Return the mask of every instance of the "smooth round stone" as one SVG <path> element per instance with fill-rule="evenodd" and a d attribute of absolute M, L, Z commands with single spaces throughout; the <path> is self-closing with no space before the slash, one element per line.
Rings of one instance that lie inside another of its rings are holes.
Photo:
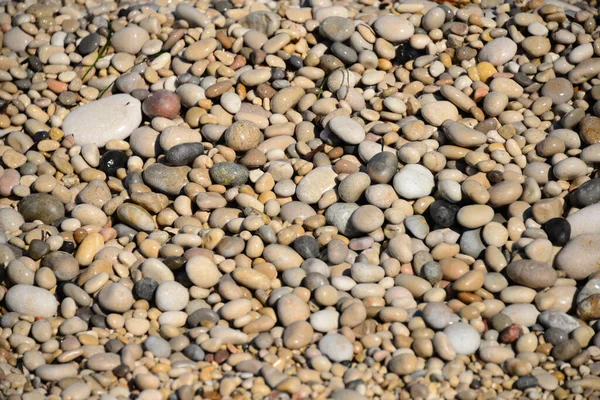
<path fill-rule="evenodd" d="M 352 215 L 350 223 L 354 226 L 354 228 L 360 232 L 368 233 L 373 231 L 379 228 L 383 225 L 385 218 L 383 212 L 379 208 L 372 205 L 365 205 L 356 210 Z"/>
<path fill-rule="evenodd" d="M 574 91 L 573 84 L 568 80 L 564 78 L 552 78 L 542 86 L 541 93 L 542 96 L 552 99 L 552 104 L 557 105 L 562 104 L 567 102 L 573 97 Z"/>
<path fill-rule="evenodd" d="M 248 121 L 236 121 L 225 131 L 224 136 L 226 144 L 234 150 L 237 151 L 247 151 L 257 147 L 263 140 L 263 135 L 259 128 L 252 122 Z"/>
<path fill-rule="evenodd" d="M 316 215 L 316 211 L 310 206 L 302 202 L 292 201 L 287 203 L 282 206 L 280 211 L 279 216 L 283 221 L 292 222 L 298 218 L 304 220 L 312 216 Z"/>
<path fill-rule="evenodd" d="M 319 256 L 319 243 L 313 236 L 303 235 L 296 239 L 293 244 L 294 250 L 299 254 L 305 259 L 311 258 L 315 258 Z"/>
<path fill-rule="evenodd" d="M 390 15 L 385 15 L 377 18 L 373 24 L 373 28 L 377 34 L 377 35 L 390 42 L 396 44 L 409 39 L 413 35 L 415 30 L 413 24 L 406 19 L 398 16 Z"/>
<path fill-rule="evenodd" d="M 182 354 L 184 355 L 191 360 L 196 362 L 205 360 L 205 353 L 203 349 L 199 346 L 196 344 L 191 344 L 187 346 L 182 350 Z"/>
<path fill-rule="evenodd" d="M 151 215 L 143 208 L 135 204 L 125 203 L 118 207 L 116 213 L 120 221 L 133 228 L 140 231 L 150 232 L 156 229 L 156 225 Z"/>
<path fill-rule="evenodd" d="M 191 282 L 196 286 L 207 289 L 214 287 L 219 281 L 222 275 L 221 273 L 213 261 L 206 257 L 202 256 L 194 256 L 187 261 L 186 266 L 186 273 Z"/>
<path fill-rule="evenodd" d="M 600 266 L 597 261 L 600 259 L 600 234 L 585 234 L 574 237 L 570 240 L 557 255 L 555 259 L 556 268 L 564 270 L 568 277 L 577 280 L 584 279 L 588 277 L 599 270 Z"/>
<path fill-rule="evenodd" d="M 483 105 L 483 109 L 486 114 L 490 116 L 497 116 L 501 114 L 506 108 L 509 102 L 508 96 L 501 92 L 493 91 L 487 95 L 484 99 Z"/>
<path fill-rule="evenodd" d="M 486 135 L 474 129 L 472 129 L 460 123 L 454 122 L 448 122 L 443 125 L 444 131 L 447 137 L 455 144 L 462 147 L 476 147 L 486 143 L 487 139 Z"/>
<path fill-rule="evenodd" d="M 281 297 L 277 302 L 276 309 L 279 322 L 285 327 L 286 327 L 297 321 L 304 321 L 308 319 L 310 315 L 310 311 L 307 303 L 306 303 L 298 296 L 290 293 Z"/>
<path fill-rule="evenodd" d="M 417 164 L 410 164 L 405 166 L 394 176 L 393 183 L 394 188 L 401 197 L 407 199 L 415 199 L 429 195 L 435 186 L 433 174 L 428 169 L 421 165 Z"/>
<path fill-rule="evenodd" d="M 71 364 L 49 364 L 47 365 L 42 365 L 35 369 L 35 375 L 40 379 L 44 381 L 58 381 L 69 378 L 75 378 L 78 373 L 78 369 L 75 365 Z"/>
<path fill-rule="evenodd" d="M 570 333 L 576 329 L 580 327 L 577 319 L 567 314 L 567 313 L 555 310 L 549 310 L 543 312 L 539 315 L 538 319 L 541 324 L 547 328 L 558 328 Z"/>
<path fill-rule="evenodd" d="M 280 90 L 272 97 L 271 102 L 271 111 L 278 114 L 285 114 L 289 110 L 295 106 L 305 94 L 305 90 L 299 87 L 295 86 L 290 86 Z"/>
<path fill-rule="evenodd" d="M 283 336 L 283 343 L 286 348 L 293 350 L 299 349 L 305 347 L 311 343 L 314 332 L 312 327 L 309 322 L 305 321 L 296 321 L 284 329 Z"/>
<path fill-rule="evenodd" d="M 120 283 L 111 283 L 103 288 L 99 293 L 97 297 L 98 302 L 102 308 L 110 312 L 122 313 L 130 309 L 134 302 L 134 299 L 131 291 L 124 285 Z"/>
<path fill-rule="evenodd" d="M 565 246 L 568 242 L 570 238 L 571 234 L 571 226 L 568 220 L 564 218 L 552 218 L 545 223 L 543 227 L 549 239 L 553 245 L 558 246 Z"/>
<path fill-rule="evenodd" d="M 190 170 L 190 168 L 186 166 L 169 166 L 159 163 L 155 163 L 146 168 L 143 172 L 142 176 L 145 183 L 152 188 L 162 193 L 173 195 L 178 195 L 186 184 L 189 182 L 187 176 Z"/>
<path fill-rule="evenodd" d="M 600 204 L 598 203 L 583 208 L 569 215 L 567 219 L 571 226 L 571 237 L 575 237 L 582 234 L 589 233 L 600 233 Z"/>
<path fill-rule="evenodd" d="M 324 19 L 319 25 L 319 33 L 326 38 L 332 41 L 337 42 L 342 42 L 350 38 L 354 30 L 354 25 L 353 21 L 347 18 L 336 16 L 331 16 Z"/>
<path fill-rule="evenodd" d="M 25 221 L 29 222 L 39 220 L 46 224 L 51 224 L 55 221 L 64 217 L 65 215 L 65 211 L 63 203 L 56 197 L 52 195 L 44 193 L 35 193 L 27 196 L 19 202 L 18 209 Z"/>
<path fill-rule="evenodd" d="M 160 284 L 156 290 L 155 295 L 155 301 L 158 308 L 162 311 L 179 311 L 185 308 L 189 300 L 189 291 L 182 285 L 175 281 L 167 281 Z"/>
<path fill-rule="evenodd" d="M 398 171 L 398 158 L 394 153 L 383 151 L 374 155 L 367 163 L 367 172 L 369 176 L 374 182 L 381 183 L 388 183 Z"/>
<path fill-rule="evenodd" d="M 479 348 L 481 340 L 479 333 L 471 326 L 464 323 L 455 323 L 444 328 L 444 333 L 447 335 L 457 354 L 466 355 L 474 354 Z"/>
<path fill-rule="evenodd" d="M 335 362 L 351 361 L 353 357 L 353 345 L 345 336 L 335 333 L 329 333 L 321 338 L 318 345 L 319 350 L 332 361 Z"/>
<path fill-rule="evenodd" d="M 158 358 L 168 358 L 171 353 L 171 348 L 168 341 L 160 337 L 156 336 L 149 336 L 144 343 L 144 348 Z"/>
<path fill-rule="evenodd" d="M 534 289 L 540 289 L 553 286 L 558 276 L 557 273 L 550 264 L 532 260 L 518 260 L 510 263 L 506 268 L 508 277 L 516 283 Z"/>
<path fill-rule="evenodd" d="M 493 220 L 494 214 L 494 210 L 490 207 L 486 205 L 481 205 L 478 204 L 474 205 L 469 205 L 461 208 L 458 212 L 456 218 L 458 223 L 463 226 L 470 229 L 477 228 L 481 227 Z"/>
<path fill-rule="evenodd" d="M 564 330 L 560 328 L 554 327 L 549 327 L 544 333 L 544 337 L 547 342 L 553 344 L 555 346 L 568 340 L 568 333 Z"/>
<path fill-rule="evenodd" d="M 580 134 L 584 142 L 588 144 L 595 144 L 600 143 L 600 118 L 593 116 L 588 115 L 581 119 L 580 123 L 579 121 Z"/>
<path fill-rule="evenodd" d="M 101 43 L 101 36 L 97 31 L 88 35 L 81 40 L 77 46 L 77 53 L 83 56 L 87 55 L 91 53 L 99 47 Z"/>
<path fill-rule="evenodd" d="M 80 272 L 79 264 L 73 256 L 65 252 L 59 251 L 48 254 L 44 257 L 41 263 L 42 267 L 46 267 L 52 270 L 58 281 L 69 281 L 75 278 Z"/>
<path fill-rule="evenodd" d="M 134 25 L 131 25 L 119 30 L 112 35 L 111 44 L 116 52 L 123 52 L 135 55 L 140 52 L 145 43 L 151 38 L 146 30 Z"/>
<path fill-rule="evenodd" d="M 136 298 L 146 300 L 150 302 L 153 298 L 156 290 L 159 284 L 156 280 L 150 277 L 144 277 L 135 283 L 133 289 L 133 293 Z"/>
<path fill-rule="evenodd" d="M 65 135 L 74 135 L 75 144 L 82 146 L 91 144 L 102 147 L 110 140 L 123 140 L 129 137 L 134 130 L 139 126 L 142 120 L 141 105 L 140 101 L 127 94 L 117 94 L 91 102 L 76 108 L 67 115 L 62 126 Z M 90 124 L 90 120 L 95 122 Z"/>
<path fill-rule="evenodd" d="M 118 169 L 127 167 L 127 162 L 129 158 L 124 152 L 115 150 L 110 150 L 103 154 L 103 155 L 99 162 L 98 169 L 105 173 L 108 176 L 115 176 Z"/>
<path fill-rule="evenodd" d="M 28 44 L 34 40 L 34 37 L 26 33 L 20 28 L 20 27 L 16 26 L 6 32 L 3 37 L 3 45 L 9 49 L 16 52 L 23 52 L 27 48 Z"/>
<path fill-rule="evenodd" d="M 452 312 L 452 311 L 449 307 L 442 303 L 428 303 L 425 307 L 422 312 L 422 316 L 428 326 L 432 328 L 437 330 L 441 330 L 447 327 L 451 323 L 458 322 L 458 316 Z"/>
<path fill-rule="evenodd" d="M 150 118 L 161 117 L 169 119 L 173 119 L 179 116 L 179 113 L 181 109 L 181 103 L 179 97 L 173 92 L 162 89 L 151 93 L 142 103 L 142 112 Z"/>
<path fill-rule="evenodd" d="M 350 221 L 351 217 L 355 210 L 359 208 L 358 204 L 350 203 L 335 203 L 329 207 L 325 213 L 325 216 L 328 224 L 335 226 L 339 232 L 348 237 L 353 237 L 359 234 Z"/>
<path fill-rule="evenodd" d="M 18 212 L 10 208 L 0 208 L 0 232 L 13 232 L 21 227 L 25 221 L 22 215 Z"/>
<path fill-rule="evenodd" d="M 159 132 L 149 127 L 144 126 L 136 129 L 132 132 L 129 141 L 133 153 L 139 156 L 147 158 L 152 157 L 156 157 L 161 151 L 160 147 L 158 143 Z"/>
<path fill-rule="evenodd" d="M 198 156 L 202 155 L 204 150 L 204 146 L 200 143 L 181 143 L 170 148 L 165 154 L 165 158 L 169 164 L 175 166 L 179 166 L 190 165 Z"/>
<path fill-rule="evenodd" d="M 346 143 L 351 144 L 360 144 L 365 138 L 365 132 L 363 127 L 359 123 L 352 119 L 348 117 L 342 116 L 338 116 L 331 119 L 328 124 L 329 129 L 337 136 Z"/>
<path fill-rule="evenodd" d="M 553 348 L 551 354 L 556 360 L 561 361 L 566 361 L 570 360 L 580 353 L 582 349 L 580 343 L 575 339 L 570 339 L 557 345 Z"/>
<path fill-rule="evenodd" d="M 333 189 L 336 185 L 336 179 L 337 175 L 331 166 L 321 166 L 323 167 L 318 167 L 309 172 L 298 184 L 296 190 L 296 194 L 299 200 L 307 204 L 312 204 L 317 203 L 323 194 L 327 191 Z"/>
<path fill-rule="evenodd" d="M 240 97 L 236 93 L 226 92 L 221 95 L 220 99 L 220 103 L 223 108 L 228 112 L 233 115 L 240 111 L 242 104 Z"/>
<path fill-rule="evenodd" d="M 389 370 L 396 374 L 400 376 L 408 375 L 413 373 L 416 371 L 418 362 L 417 357 L 413 354 L 409 353 L 405 353 L 397 356 L 391 359 L 388 365 Z"/>
<path fill-rule="evenodd" d="M 480 61 L 485 61 L 489 62 L 495 66 L 500 66 L 505 64 L 511 60 L 516 54 L 518 47 L 515 42 L 507 37 L 501 37 L 488 42 L 480 51 L 478 55 Z"/>
<path fill-rule="evenodd" d="M 10 288 L 4 297 L 4 303 L 7 309 L 25 315 L 37 317 L 48 318 L 54 317 L 57 312 L 58 304 L 54 295 L 45 289 L 30 285 L 18 284 Z"/>
<path fill-rule="evenodd" d="M 337 311 L 330 309 L 326 309 L 315 312 L 311 315 L 309 320 L 311 325 L 315 331 L 320 332 L 327 333 L 325 332 L 335 331 L 338 327 L 339 314 Z"/>
<path fill-rule="evenodd" d="M 445 228 L 450 227 L 454 225 L 456 221 L 458 212 L 461 210 L 460 206 L 449 202 L 445 200 L 436 200 L 430 205 L 429 209 L 429 213 L 434 222 L 440 226 Z"/>
<path fill-rule="evenodd" d="M 431 285 L 434 285 L 443 279 L 443 270 L 440 264 L 434 261 L 430 261 L 426 263 L 421 267 L 420 275 L 423 279 L 427 280 Z"/>
<path fill-rule="evenodd" d="M 244 166 L 236 163 L 228 162 L 221 162 L 213 165 L 210 169 L 210 175 L 213 181 L 216 183 L 228 186 L 241 186 L 246 183 L 249 177 L 249 170 Z"/>
<path fill-rule="evenodd" d="M 423 118 L 428 124 L 438 127 L 442 125 L 447 120 L 453 121 L 457 121 L 459 119 L 459 115 L 458 110 L 455 105 L 448 101 L 435 101 L 423 105 L 420 111 Z"/>

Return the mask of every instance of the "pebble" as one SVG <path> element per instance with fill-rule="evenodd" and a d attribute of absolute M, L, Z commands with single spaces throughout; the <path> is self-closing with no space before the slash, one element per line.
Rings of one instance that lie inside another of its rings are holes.
<path fill-rule="evenodd" d="M 49 291 L 42 288 L 30 285 L 18 284 L 10 288 L 6 293 L 4 300 L 7 308 L 12 311 L 29 316 L 46 318 L 50 318 L 56 315 L 57 311 L 57 303 L 53 295 Z"/>
<path fill-rule="evenodd" d="M 353 348 L 352 344 L 345 336 L 335 333 L 330 333 L 320 338 L 318 347 L 320 351 L 333 362 L 351 361 L 353 354 Z"/>
<path fill-rule="evenodd" d="M 393 177 L 393 185 L 395 190 L 402 198 L 409 199 L 415 199 L 426 196 L 430 194 L 435 185 L 433 174 L 426 167 L 416 164 L 410 164 L 400 169 L 400 171 Z"/>
<path fill-rule="evenodd" d="M 103 148 L 110 140 L 123 140 L 129 137 L 134 130 L 139 126 L 142 120 L 140 101 L 127 94 L 118 94 L 108 98 L 97 100 L 77 108 L 67 115 L 62 126 L 65 135 L 73 135 L 76 144 L 82 146 L 90 144 Z M 90 125 L 90 121 L 96 122 Z"/>

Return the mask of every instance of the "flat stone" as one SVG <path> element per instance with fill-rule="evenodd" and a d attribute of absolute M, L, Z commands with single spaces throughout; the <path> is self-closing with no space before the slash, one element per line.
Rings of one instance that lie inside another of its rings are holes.
<path fill-rule="evenodd" d="M 65 212 L 63 203 L 56 197 L 52 195 L 44 193 L 34 193 L 24 198 L 20 201 L 18 206 L 19 212 L 26 221 L 29 222 L 39 220 L 46 224 L 50 224 L 59 219 L 64 217 Z"/>
<path fill-rule="evenodd" d="M 30 285 L 19 284 L 11 287 L 6 294 L 4 298 L 4 303 L 9 310 L 25 315 L 36 317 L 50 318 L 56 316 L 58 305 L 55 296 L 45 289 Z"/>
<path fill-rule="evenodd" d="M 140 124 L 142 120 L 141 105 L 140 101 L 127 94 L 118 94 L 91 102 L 76 108 L 69 113 L 63 123 L 62 128 L 66 135 L 73 135 L 77 145 L 83 146 L 87 144 L 92 144 L 102 148 L 109 140 L 122 140 L 128 138 L 131 134 Z"/>
<path fill-rule="evenodd" d="M 191 169 L 189 166 L 182 166 L 174 167 L 159 163 L 154 163 L 144 170 L 142 175 L 145 183 L 152 188 L 162 193 L 173 195 L 178 195 L 186 184 L 189 182 L 187 176 Z"/>
<path fill-rule="evenodd" d="M 568 277 L 579 280 L 584 279 L 596 272 L 600 269 L 598 262 L 600 258 L 600 234 L 583 234 L 573 238 L 557 255 L 555 259 L 555 263 L 557 268 L 565 271 Z"/>

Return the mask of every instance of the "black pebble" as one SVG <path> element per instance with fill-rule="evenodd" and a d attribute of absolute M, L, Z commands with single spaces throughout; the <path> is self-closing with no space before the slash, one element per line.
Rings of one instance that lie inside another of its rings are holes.
<path fill-rule="evenodd" d="M 72 254 L 75 250 L 76 246 L 74 242 L 73 241 L 65 240 L 59 250 L 67 253 Z"/>
<path fill-rule="evenodd" d="M 191 164 L 195 159 L 197 157 L 203 153 L 204 149 L 203 145 L 200 143 L 181 143 L 170 148 L 166 153 L 166 159 L 169 164 L 176 166 L 182 166 Z"/>
<path fill-rule="evenodd" d="M 403 64 L 409 61 L 417 58 L 424 54 L 424 52 L 420 50 L 414 48 L 410 45 L 408 41 L 399 45 L 396 51 L 396 56 L 395 61 L 398 63 Z"/>
<path fill-rule="evenodd" d="M 27 63 L 30 70 L 34 72 L 41 72 L 44 66 L 40 58 L 36 56 L 31 56 L 27 58 Z"/>
<path fill-rule="evenodd" d="M 287 61 L 288 64 L 291 70 L 297 71 L 298 70 L 304 66 L 303 60 L 300 57 L 296 56 L 291 56 Z"/>
<path fill-rule="evenodd" d="M 126 168 L 128 157 L 125 153 L 120 151 L 114 150 L 108 150 L 102 157 L 98 168 L 109 176 L 114 176 L 119 168 Z"/>
<path fill-rule="evenodd" d="M 39 131 L 33 135 L 33 141 L 36 143 L 49 138 L 49 132 L 47 131 L 41 130 L 43 131 Z"/>
<path fill-rule="evenodd" d="M 295 251 L 299 254 L 305 259 L 318 257 L 319 253 L 319 245 L 316 239 L 308 235 L 304 235 L 296 239 L 293 244 Z"/>
<path fill-rule="evenodd" d="M 133 288 L 133 293 L 136 298 L 151 301 L 158 286 L 158 282 L 154 279 L 149 277 L 144 277 L 136 282 Z"/>
<path fill-rule="evenodd" d="M 184 257 L 180 256 L 171 256 L 164 259 L 163 262 L 169 269 L 173 270 L 177 270 L 183 267 L 187 261 Z"/>
<path fill-rule="evenodd" d="M 532 376 L 522 376 L 513 384 L 513 388 L 517 389 L 518 390 L 524 390 L 530 388 L 536 387 L 538 383 L 538 381 L 536 377 Z"/>
<path fill-rule="evenodd" d="M 77 47 L 78 53 L 84 56 L 89 54 L 96 50 L 100 46 L 101 42 L 101 37 L 96 31 L 82 39 Z"/>
<path fill-rule="evenodd" d="M 600 178 L 596 178 L 588 181 L 580 185 L 575 192 L 573 196 L 578 207 L 582 208 L 596 203 L 600 202 Z"/>
<path fill-rule="evenodd" d="M 450 227 L 455 224 L 456 220 L 456 216 L 460 209 L 458 205 L 448 202 L 444 200 L 437 200 L 431 204 L 429 208 L 430 215 L 434 222 L 442 227 Z"/>
<path fill-rule="evenodd" d="M 548 239 L 556 246 L 562 246 L 566 245 L 570 238 L 571 234 L 571 228 L 570 224 L 566 219 L 562 218 L 554 218 L 544 223 L 544 229 L 548 236 Z"/>

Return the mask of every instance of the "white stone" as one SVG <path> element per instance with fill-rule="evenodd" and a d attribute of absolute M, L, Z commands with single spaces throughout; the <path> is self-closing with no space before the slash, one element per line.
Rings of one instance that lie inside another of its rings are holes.
<path fill-rule="evenodd" d="M 141 105 L 140 101 L 127 94 L 119 94 L 94 101 L 73 110 L 65 119 L 62 126 L 65 135 L 74 135 L 75 144 L 82 146 L 88 144 L 93 144 L 102 148 L 109 140 L 122 140 L 127 138 L 140 124 L 142 120 Z"/>
<path fill-rule="evenodd" d="M 373 27 L 375 31 L 379 36 L 388 41 L 394 43 L 398 43 L 409 39 L 414 33 L 414 27 L 412 23 L 406 19 L 399 16 L 389 15 L 379 17 L 374 23 Z"/>
<path fill-rule="evenodd" d="M 600 233 L 600 202 L 586 207 L 568 216 L 567 220 L 571 225 L 571 239 L 579 235 L 589 233 Z"/>
<path fill-rule="evenodd" d="M 339 313 L 332 309 L 324 309 L 311 314 L 309 322 L 315 331 L 324 333 L 337 330 L 338 328 L 339 317 Z"/>
<path fill-rule="evenodd" d="M 406 199 L 416 199 L 429 195 L 435 186 L 433 174 L 424 166 L 417 164 L 411 164 L 402 168 L 395 176 L 393 180 L 393 186 L 397 193 L 402 197 Z"/>
<path fill-rule="evenodd" d="M 365 138 L 365 132 L 363 127 L 359 123 L 352 119 L 348 117 L 342 116 L 338 116 L 331 119 L 328 124 L 329 129 L 337 136 L 346 143 L 355 145 L 361 143 Z"/>
<path fill-rule="evenodd" d="M 45 289 L 30 285 L 21 284 L 13 286 L 9 289 L 4 298 L 4 303 L 9 310 L 25 315 L 37 317 L 50 318 L 56 315 L 58 304 L 55 297 L 50 292 Z"/>
<path fill-rule="evenodd" d="M 345 336 L 335 333 L 324 335 L 319 342 L 319 350 L 332 361 L 335 362 L 350 361 L 353 356 L 353 345 Z"/>
<path fill-rule="evenodd" d="M 486 44 L 481 50 L 479 54 L 479 60 L 489 62 L 495 66 L 499 66 L 504 64 L 511 60 L 516 54 L 518 46 L 514 41 L 506 37 L 502 37 L 493 40 Z"/>
<path fill-rule="evenodd" d="M 443 330 L 452 344 L 457 354 L 468 355 L 474 354 L 479 348 L 481 341 L 480 334 L 471 326 L 465 323 L 456 323 L 448 326 Z"/>

